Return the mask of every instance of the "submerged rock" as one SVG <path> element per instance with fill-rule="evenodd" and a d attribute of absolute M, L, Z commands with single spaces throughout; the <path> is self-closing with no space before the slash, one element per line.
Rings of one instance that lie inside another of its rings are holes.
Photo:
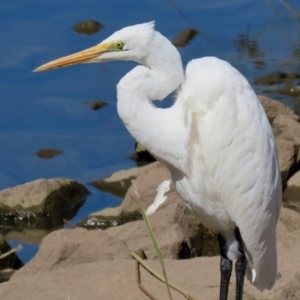
<path fill-rule="evenodd" d="M 81 22 L 80 22 L 76 24 L 72 27 L 73 30 L 78 33 L 81 34 L 91 35 L 99 31 L 103 26 L 102 24 L 94 20 L 89 20 Z"/>
<path fill-rule="evenodd" d="M 3 190 L 0 193 L 0 224 L 4 224 L 6 227 L 11 225 L 32 228 L 45 228 L 59 225 L 63 223 L 63 218 L 69 219 L 74 216 L 80 207 L 85 201 L 85 197 L 89 192 L 83 185 L 75 181 L 68 179 L 57 178 L 55 179 L 40 179 L 21 185 Z"/>
<path fill-rule="evenodd" d="M 186 28 L 179 32 L 174 38 L 172 42 L 174 46 L 179 47 L 183 47 L 187 45 L 198 33 L 195 29 L 191 28 Z"/>
<path fill-rule="evenodd" d="M 94 110 L 98 110 L 104 107 L 104 106 L 108 105 L 108 103 L 104 101 L 100 100 L 96 100 L 94 101 L 87 101 L 81 102 L 81 104 L 86 105 L 87 105 L 92 109 Z"/>
<path fill-rule="evenodd" d="M 64 152 L 58 149 L 42 149 L 40 150 L 35 154 L 40 158 L 46 159 L 50 159 L 54 157 L 63 153 Z"/>

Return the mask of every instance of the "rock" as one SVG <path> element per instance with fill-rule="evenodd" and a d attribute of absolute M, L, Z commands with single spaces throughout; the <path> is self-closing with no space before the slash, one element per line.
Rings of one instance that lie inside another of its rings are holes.
<path fill-rule="evenodd" d="M 92 20 L 88 20 L 86 21 L 80 22 L 76 24 L 73 26 L 73 30 L 78 33 L 81 34 L 91 35 L 99 31 L 103 26 L 102 24 L 96 21 Z"/>
<path fill-rule="evenodd" d="M 145 210 L 152 204 L 157 193 L 157 188 L 163 181 L 168 180 L 170 181 L 170 191 L 167 192 L 167 196 L 171 195 L 181 201 L 179 196 L 175 190 L 173 185 L 171 182 L 171 176 L 169 171 L 159 162 L 155 162 L 146 169 L 138 177 L 134 182 L 136 187 L 144 206 Z M 131 185 L 126 194 L 123 203 L 123 213 L 128 214 L 133 213 L 140 210 L 139 202 L 135 193 L 135 189 L 134 185 Z"/>
<path fill-rule="evenodd" d="M 299 121 L 299 118 L 289 107 L 278 101 L 267 97 L 266 96 L 258 95 L 258 99 L 259 99 L 266 113 L 270 123 L 272 124 L 277 115 L 284 115 L 296 121 Z"/>
<path fill-rule="evenodd" d="M 9 255 L 2 259 L 0 259 L 0 270 L 3 270 L 8 268 L 17 269 L 21 268 L 23 265 L 22 261 L 20 260 L 16 254 L 17 253 L 13 253 Z M 8 252 L 12 249 L 1 234 L 0 235 L 0 256 Z"/>
<path fill-rule="evenodd" d="M 195 29 L 191 28 L 186 28 L 178 33 L 174 38 L 172 42 L 174 46 L 179 47 L 183 47 L 187 45 L 198 33 Z"/>
<path fill-rule="evenodd" d="M 21 244 L 25 243 L 26 244 L 30 244 L 39 245 L 42 239 L 47 235 L 55 230 L 63 229 L 63 225 L 60 225 L 60 226 L 43 229 L 23 228 L 19 228 L 19 230 L 13 228 L 10 230 L 5 234 L 5 238 L 7 241 L 16 240 L 20 242 Z"/>
<path fill-rule="evenodd" d="M 283 184 L 283 188 L 285 188 L 287 180 L 296 172 L 300 169 L 300 123 L 297 122 L 284 115 L 278 115 L 274 120 L 272 126 L 276 141 L 278 151 L 279 161 Z"/>
<path fill-rule="evenodd" d="M 93 213 L 77 224 L 77 226 L 83 227 L 89 229 L 106 229 L 113 226 L 121 225 L 120 216 L 121 215 L 123 206 L 121 205 L 115 208 L 106 208 L 98 212 Z"/>
<path fill-rule="evenodd" d="M 63 153 L 64 152 L 58 149 L 42 149 L 40 150 L 35 154 L 40 158 L 45 159 L 50 159 L 54 157 Z"/>
<path fill-rule="evenodd" d="M 261 77 L 257 77 L 254 81 L 255 84 L 262 85 L 272 85 L 280 83 L 289 83 L 295 80 L 296 80 L 300 79 L 300 74 L 292 72 L 288 73 L 283 72 L 277 73 L 278 72 L 274 72 L 269 74 L 268 74 Z"/>
<path fill-rule="evenodd" d="M 25 265 L 22 269 L 13 276 L 11 280 L 15 280 L 19 278 L 23 278 L 27 276 L 27 274 L 34 274 L 43 272 L 47 272 L 61 268 L 88 263 L 92 263 L 98 261 L 106 261 L 118 259 L 129 259 L 129 253 L 128 248 L 125 242 L 102 231 L 90 231 L 80 228 L 69 230 L 59 230 L 49 234 L 43 239 L 38 252 L 30 262 Z"/>
<path fill-rule="evenodd" d="M 298 208 L 299 212 L 300 210 L 300 171 L 299 171 L 296 173 L 288 180 L 287 185 L 287 186 L 283 195 L 283 200 L 294 207 Z"/>
<path fill-rule="evenodd" d="M 161 253 L 164 258 L 179 259 L 189 258 L 193 256 L 192 250 L 182 228 L 178 224 L 175 219 L 175 216 L 177 208 L 177 204 L 171 204 L 164 210 L 162 210 L 156 213 L 152 216 L 150 216 L 150 220 L 156 240 L 159 245 Z M 110 228 L 106 230 L 107 234 L 114 236 L 125 241 L 131 251 L 135 251 L 142 249 L 145 253 L 148 259 L 156 259 L 156 254 L 151 241 L 148 230 L 144 221 L 142 220 L 128 223 L 121 226 Z"/>
<path fill-rule="evenodd" d="M 140 205 L 135 190 L 135 186 L 143 204 L 144 208 L 150 215 L 150 221 L 154 230 L 161 236 L 156 238 L 163 242 L 167 241 L 171 249 L 165 250 L 165 257 L 172 258 L 184 256 L 185 258 L 188 256 L 214 255 L 218 250 L 214 234 L 201 225 L 199 221 L 187 208 L 176 191 L 171 179 L 170 173 L 161 163 L 157 162 L 152 168 L 143 173 L 134 181 L 135 185 L 131 185 L 124 199 L 121 220 L 126 221 L 128 217 L 140 215 Z M 136 248 L 142 248 L 150 258 L 156 255 L 152 251 L 150 240 L 145 240 L 144 246 L 140 245 Z M 142 226 L 143 221 L 131 226 L 137 226 L 131 238 L 125 233 L 120 233 L 118 237 L 125 236 L 128 243 L 130 238 L 137 239 L 139 226 Z M 117 227 L 108 230 L 117 233 L 123 229 Z M 139 233 L 143 238 L 147 235 L 147 231 L 140 231 Z M 132 245 L 136 245 L 137 241 L 132 241 Z M 210 244 L 209 250 L 206 245 Z M 172 243 L 169 238 L 172 236 Z M 127 224 L 128 228 L 131 225 Z"/>
<path fill-rule="evenodd" d="M 288 141 L 292 141 L 293 142 L 299 146 L 300 144 L 300 123 L 284 115 L 278 115 L 274 120 L 272 126 L 274 134 L 276 138 L 280 138 Z"/>
<path fill-rule="evenodd" d="M 119 197 L 124 198 L 125 195 L 132 182 L 132 180 L 138 177 L 139 175 L 156 166 L 155 164 L 151 164 L 146 166 L 133 168 L 128 170 L 122 170 L 115 173 L 110 176 L 110 177 L 93 181 L 91 184 L 98 189 L 103 191 L 108 192 Z"/>
<path fill-rule="evenodd" d="M 81 104 L 88 105 L 91 109 L 96 110 L 98 110 L 102 108 L 107 105 L 108 105 L 108 103 L 104 101 L 100 100 L 97 100 L 93 101 L 87 101 L 81 102 Z"/>
<path fill-rule="evenodd" d="M 141 174 L 150 170 L 157 167 L 161 163 L 156 162 L 142 167 L 133 168 L 128 170 L 122 170 L 115 173 L 110 176 L 110 177 L 92 182 L 91 184 L 97 188 L 104 191 L 109 192 L 124 199 L 126 193 L 131 185 L 133 180 L 137 178 Z M 124 201 L 120 206 L 115 208 L 106 208 L 98 212 L 93 213 L 77 224 L 80 226 L 90 229 L 105 229 L 109 227 L 123 224 L 127 222 L 136 220 L 141 219 L 140 213 L 136 214 L 137 213 L 123 214 L 124 205 Z"/>
<path fill-rule="evenodd" d="M 138 142 L 135 142 L 135 151 L 134 153 L 129 155 L 130 158 L 135 160 L 138 167 L 141 167 L 153 162 L 156 161 L 156 158 L 142 145 Z"/>
<path fill-rule="evenodd" d="M 15 271 L 21 268 L 23 265 L 22 261 L 19 258 L 15 252 L 14 252 L 0 259 L 0 283 L 6 281 L 8 281 Z M 5 254 L 12 250 L 10 246 L 6 241 L 2 235 L 0 233 L 0 257 Z"/>
<path fill-rule="evenodd" d="M 293 173 L 297 168 L 299 160 L 299 148 L 294 142 L 285 140 L 285 139 L 280 138 L 276 138 L 276 143 L 278 154 L 279 164 L 281 175 L 283 187 L 285 188 L 287 180 Z"/>
<path fill-rule="evenodd" d="M 9 282 L 0 284 L 0 300 L 23 299 L 33 299 L 54 300 L 67 299 L 74 300 L 79 299 L 144 300 L 149 299 L 139 288 L 136 282 L 136 262 L 131 259 L 117 258 L 113 260 L 93 260 L 98 255 L 89 255 L 84 251 L 89 251 L 91 246 L 95 251 L 101 251 L 105 239 L 101 237 L 104 232 L 94 231 L 98 235 L 94 235 L 84 241 L 84 248 L 80 243 L 85 237 L 87 231 L 75 229 L 67 231 L 63 229 L 64 234 L 51 234 L 44 239 L 51 237 L 43 247 L 44 252 L 34 264 L 34 268 L 28 268 L 26 272 L 24 271 L 32 262 L 16 273 Z M 245 279 L 244 294 L 245 300 L 263 299 L 268 300 L 284 300 L 299 299 L 299 278 L 300 218 L 299 214 L 286 208 L 282 208 L 277 228 L 278 270 L 278 277 L 272 290 L 261 292 L 252 286 L 249 281 Z M 220 257 L 198 257 L 193 259 L 179 260 L 164 259 L 168 280 L 191 294 L 196 299 L 218 299 L 220 275 L 219 269 Z M 143 286 L 158 299 L 168 299 L 165 285 L 157 280 L 141 267 L 141 278 Z M 161 269 L 158 261 L 146 260 L 152 269 L 161 274 Z M 60 252 L 61 258 L 53 259 L 52 252 L 59 248 L 63 242 L 65 250 Z M 183 296 L 172 290 L 173 300 L 182 300 Z M 123 247 L 116 246 L 112 255 L 119 255 L 123 251 Z M 230 293 L 234 291 L 234 271 L 231 278 Z M 74 254 L 71 250 L 76 251 L 75 243 L 81 251 Z M 70 239 L 66 236 L 70 233 L 74 236 Z M 110 242 L 113 247 L 115 242 Z M 71 243 L 68 248 L 67 243 Z M 43 267 L 44 263 L 48 267 Z"/>
<path fill-rule="evenodd" d="M 300 299 L 300 272 L 298 271 L 294 276 L 294 277 L 285 287 L 281 288 L 280 292 L 279 293 L 275 298 L 274 300 L 294 300 Z"/>
<path fill-rule="evenodd" d="M 133 169 L 128 172 L 122 172 L 121 178 L 124 178 L 124 174 L 133 178 L 132 174 L 139 174 L 142 168 L 143 171 L 134 182 L 144 206 L 147 211 L 151 213 L 150 220 L 157 239 L 161 244 L 162 248 L 163 256 L 169 258 L 185 258 L 197 255 L 212 255 L 218 252 L 215 236 L 205 228 L 199 222 L 186 207 L 171 183 L 171 177 L 169 172 L 159 161 L 145 167 Z M 138 221 L 142 219 L 140 211 L 140 206 L 135 193 L 134 185 L 131 185 L 121 206 L 114 208 L 110 208 L 91 215 L 86 219 L 78 224 L 81 226 L 88 227 L 105 228 L 109 222 L 113 225 L 121 224 L 125 225 L 108 228 L 106 232 L 111 235 L 123 240 L 126 242 L 131 251 L 142 249 L 146 252 L 147 257 L 152 258 L 156 257 L 147 229 L 143 221 Z M 111 178 L 118 179 L 120 174 L 116 174 Z"/>
<path fill-rule="evenodd" d="M 16 270 L 12 269 L 7 268 L 9 269 L 0 270 L 0 283 L 9 281 L 13 274 L 15 274 Z"/>
<path fill-rule="evenodd" d="M 70 218 L 75 215 L 77 211 L 84 202 L 85 200 L 85 196 L 90 192 L 82 185 L 69 179 L 40 179 L 21 185 L 3 190 L 0 193 L 0 220 L 2 224 L 11 225 L 11 224 L 29 228 L 45 228 L 59 225 L 63 223 L 63 218 Z"/>

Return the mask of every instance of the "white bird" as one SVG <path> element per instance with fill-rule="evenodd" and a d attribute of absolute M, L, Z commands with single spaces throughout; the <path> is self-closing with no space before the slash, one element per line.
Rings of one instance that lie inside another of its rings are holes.
<path fill-rule="evenodd" d="M 105 62 L 117 60 L 131 60 L 140 64 L 124 76 L 117 85 L 117 108 L 120 117 L 131 134 L 138 141 L 169 169 L 177 191 L 186 205 L 199 219 L 204 225 L 217 233 L 221 257 L 221 273 L 220 300 L 227 299 L 232 266 L 232 260 L 236 260 L 236 300 L 242 299 L 245 272 L 251 283 L 261 290 L 271 289 L 275 282 L 277 266 L 276 241 L 276 227 L 281 205 L 281 180 L 276 147 L 272 130 L 264 111 L 256 95 L 245 77 L 227 62 L 214 57 L 206 57 L 193 60 L 188 64 L 184 73 L 180 54 L 168 39 L 154 29 L 154 22 L 126 27 L 116 32 L 99 44 L 83 51 L 61 58 L 41 66 L 34 71 L 42 71 L 79 63 L 96 62 Z M 152 100 L 161 100 L 176 89 L 178 96 L 171 108 L 161 109 L 153 105 Z"/>

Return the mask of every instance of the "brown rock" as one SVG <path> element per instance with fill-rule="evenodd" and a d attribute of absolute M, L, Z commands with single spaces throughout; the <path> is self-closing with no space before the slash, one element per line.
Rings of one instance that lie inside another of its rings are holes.
<path fill-rule="evenodd" d="M 195 29 L 191 28 L 186 28 L 179 32 L 174 38 L 172 42 L 174 46 L 179 47 L 183 47 L 187 45 L 198 33 Z"/>
<path fill-rule="evenodd" d="M 178 208 L 178 203 L 169 203 L 164 210 L 161 210 L 149 217 L 157 243 L 159 244 L 161 253 L 164 258 L 178 259 L 189 258 L 193 255 L 192 252 L 191 246 L 187 237 L 181 227 L 176 221 L 176 215 Z M 151 241 L 148 230 L 144 221 L 135 221 L 119 226 L 110 228 L 106 230 L 107 234 L 111 235 L 123 240 L 131 251 L 136 251 L 140 249 L 143 249 L 148 259 L 156 259 L 156 254 Z"/>
<path fill-rule="evenodd" d="M 62 267 L 58 266 L 65 263 L 61 258 L 51 270 L 41 273 L 26 272 L 23 277 L 17 274 L 23 271 L 18 271 L 9 282 L 0 284 L 0 300 L 22 299 L 29 300 L 35 299 L 52 300 L 68 299 L 73 300 L 89 299 L 132 300 L 144 300 L 149 299 L 138 287 L 135 276 L 136 268 L 134 260 L 128 259 L 119 259 L 115 260 L 84 262 L 76 263 L 74 255 L 72 261 Z M 277 229 L 278 245 L 278 278 L 273 289 L 262 293 L 252 286 L 249 281 L 245 279 L 244 298 L 248 300 L 260 299 L 269 300 L 284 300 L 299 299 L 299 274 L 300 264 L 299 259 L 300 237 L 300 216 L 296 212 L 283 208 L 280 217 Z M 218 298 L 220 277 L 219 268 L 220 257 L 200 257 L 186 260 L 173 260 L 165 259 L 166 271 L 169 280 L 187 291 L 197 299 L 213 300 Z M 168 299 L 166 287 L 143 269 L 141 268 L 142 284 L 158 299 Z M 101 248 L 103 240 L 95 236 L 84 246 L 87 250 L 89 246 Z M 50 248 L 48 253 L 51 261 L 51 251 L 60 244 L 61 240 L 51 239 L 49 243 Z M 146 261 L 154 270 L 161 273 L 161 269 L 158 261 Z M 173 300 L 180 300 L 184 299 L 182 295 L 172 291 Z M 230 287 L 230 293 L 233 293 L 235 277 L 233 271 Z M 48 256 L 43 256 L 39 262 L 41 264 L 47 264 Z M 79 244 L 81 237 L 77 235 L 76 240 Z"/>
<path fill-rule="evenodd" d="M 299 118 L 289 107 L 278 101 L 267 97 L 266 96 L 258 95 L 258 99 L 259 99 L 264 109 L 271 124 L 272 124 L 277 115 L 284 115 L 296 121 L 299 121 Z"/>
<path fill-rule="evenodd" d="M 64 152 L 58 149 L 40 149 L 36 154 L 39 158 L 46 159 L 50 159 L 54 157 L 63 153 Z"/>
<path fill-rule="evenodd" d="M 296 143 L 294 144 L 300 145 L 300 123 L 284 115 L 278 115 L 274 120 L 272 126 L 275 137 L 278 138 L 284 139 Z"/>
<path fill-rule="evenodd" d="M 35 257 L 18 272 L 13 277 L 11 280 L 15 280 L 20 277 L 24 278 L 29 274 L 33 274 L 43 272 L 48 272 L 59 268 L 63 268 L 86 263 L 90 263 L 103 260 L 107 261 L 117 259 L 124 259 L 129 258 L 128 248 L 125 242 L 121 241 L 115 237 L 113 237 L 105 232 L 99 231 L 91 231 L 81 228 L 77 228 L 72 230 L 58 230 L 48 235 L 43 239 L 38 252 Z"/>
<path fill-rule="evenodd" d="M 300 164 L 300 123 L 297 122 L 284 115 L 278 115 L 275 119 L 272 126 L 276 141 L 278 152 L 280 168 L 282 177 L 283 187 L 284 188 L 289 177 L 299 170 Z"/>
<path fill-rule="evenodd" d="M 134 182 L 136 187 L 144 206 L 145 210 L 152 204 L 157 193 L 157 188 L 163 181 L 167 180 L 171 180 L 171 176 L 169 171 L 159 162 L 155 162 L 151 164 L 151 168 L 148 167 Z M 134 185 L 131 185 L 126 194 L 123 203 L 123 211 L 125 214 L 140 211 L 140 207 L 137 198 Z M 179 196 L 176 192 L 172 183 L 170 184 L 170 190 L 167 194 L 168 197 L 176 198 L 179 200 L 181 200 Z M 160 207 L 163 208 L 164 204 Z"/>
<path fill-rule="evenodd" d="M 280 138 L 276 138 L 276 144 L 278 152 L 279 165 L 280 169 L 283 186 L 285 187 L 287 181 L 289 177 L 293 172 L 297 166 L 299 159 L 298 160 L 299 154 L 299 148 L 295 143 L 295 142 L 285 140 L 285 139 Z"/>
<path fill-rule="evenodd" d="M 300 171 L 299 171 L 296 173 L 288 180 L 287 185 L 287 186 L 283 195 L 283 200 L 289 204 L 290 205 L 297 207 L 299 210 L 300 212 Z"/>
<path fill-rule="evenodd" d="M 140 167 L 132 168 L 128 170 L 122 170 L 114 173 L 109 177 L 103 179 L 99 179 L 92 182 L 91 183 L 93 186 L 100 190 L 108 192 L 119 197 L 124 198 L 125 195 L 127 191 L 131 184 L 132 180 L 137 178 L 142 173 L 146 172 L 152 168 L 155 168 L 157 164 L 160 164 L 158 162 L 148 165 Z M 99 215 L 101 215 L 101 212 L 99 212 Z"/>
<path fill-rule="evenodd" d="M 54 226 L 62 224 L 62 218 L 68 218 L 76 213 L 80 206 L 84 203 L 88 191 L 81 183 L 67 179 L 55 178 L 57 179 L 40 179 L 11 188 L 0 191 L 0 221 L 13 222 L 16 224 L 22 224 L 22 227 L 27 227 L 42 228 Z"/>
<path fill-rule="evenodd" d="M 216 253 L 215 249 L 216 242 L 215 235 L 202 226 L 199 220 L 189 211 L 176 191 L 171 179 L 170 173 L 160 162 L 155 162 L 152 168 L 143 173 L 134 181 L 135 185 L 131 185 L 122 204 L 123 208 L 122 217 L 125 218 L 129 215 L 133 215 L 140 214 L 140 205 L 135 190 L 135 186 L 146 211 L 153 205 L 161 185 L 164 181 L 169 190 L 164 193 L 165 201 L 160 204 L 156 209 L 154 213 L 150 215 L 150 221 L 157 239 L 164 243 L 164 257 L 173 258 L 186 258 L 194 255 L 198 256 L 207 254 L 212 255 Z M 151 241 L 146 238 L 148 234 L 144 226 L 140 225 L 145 229 L 139 233 L 143 239 L 138 248 L 142 248 L 150 258 L 156 257 L 152 247 Z M 122 227 L 109 229 L 116 233 L 119 237 L 126 236 L 126 241 L 131 240 L 127 235 L 119 232 L 123 230 Z M 136 244 L 136 240 L 139 235 L 135 229 L 135 233 L 130 237 L 134 239 L 127 245 L 130 247 Z M 205 246 L 210 244 L 210 250 Z M 126 226 L 137 226 L 139 225 L 127 225 Z M 140 220 L 140 224 L 144 223 Z M 160 195 L 158 198 L 164 196 Z"/>
<path fill-rule="evenodd" d="M 294 277 L 286 286 L 281 289 L 279 293 L 275 298 L 274 300 L 294 300 L 300 299 L 300 272 L 297 272 L 294 276 Z"/>
<path fill-rule="evenodd" d="M 99 31 L 103 26 L 102 24 L 97 21 L 93 20 L 88 20 L 86 21 L 80 22 L 76 24 L 73 26 L 73 30 L 78 33 L 81 34 L 91 35 Z"/>

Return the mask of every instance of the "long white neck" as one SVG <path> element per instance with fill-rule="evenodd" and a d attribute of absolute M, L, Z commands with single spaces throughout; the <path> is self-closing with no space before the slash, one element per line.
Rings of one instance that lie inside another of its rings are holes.
<path fill-rule="evenodd" d="M 158 108 L 153 105 L 152 100 L 161 100 L 173 91 L 178 88 L 183 80 L 184 76 L 180 55 L 174 46 L 163 36 L 157 33 L 151 48 L 151 56 L 147 57 L 146 65 L 136 67 L 124 77 L 122 78 L 117 87 L 117 95 L 118 101 L 117 106 L 119 115 L 132 136 L 160 160 L 175 168 L 180 169 L 180 161 L 182 158 L 184 143 L 184 129 L 181 103 L 177 100 L 172 107 L 165 109 Z"/>

